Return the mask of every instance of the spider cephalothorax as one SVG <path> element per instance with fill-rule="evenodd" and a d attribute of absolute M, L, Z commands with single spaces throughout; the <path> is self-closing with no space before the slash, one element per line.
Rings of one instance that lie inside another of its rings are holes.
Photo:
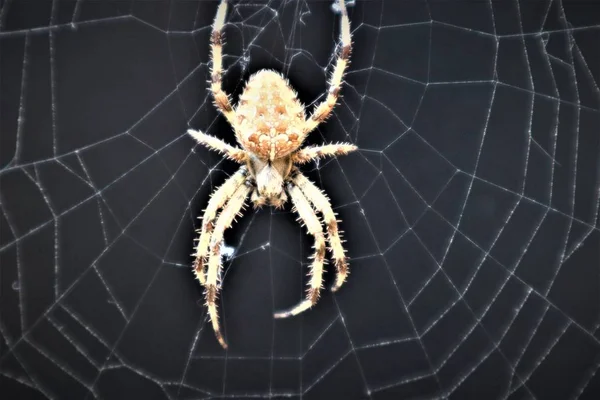
<path fill-rule="evenodd" d="M 227 0 L 222 0 L 216 15 L 211 38 L 212 56 L 212 91 L 216 105 L 235 130 L 236 138 L 242 148 L 234 147 L 212 136 L 193 130 L 188 131 L 198 142 L 241 164 L 241 168 L 214 192 L 204 212 L 195 258 L 194 271 L 198 279 L 205 288 L 206 303 L 216 336 L 222 346 L 228 348 L 220 330 L 216 302 L 221 266 L 221 245 L 224 233 L 242 209 L 249 195 L 256 208 L 265 204 L 281 208 L 290 197 L 295 210 L 315 240 L 315 252 L 311 268 L 309 286 L 305 300 L 289 310 L 274 314 L 277 319 L 299 314 L 313 306 L 319 300 L 326 249 L 325 232 L 316 211 L 322 214 L 337 274 L 332 290 L 338 290 L 348 275 L 347 261 L 338 229 L 338 222 L 326 195 L 294 166 L 322 157 L 346 154 L 357 149 L 354 145 L 343 143 L 300 148 L 306 136 L 330 115 L 338 99 L 344 73 L 349 61 L 351 47 L 350 28 L 344 0 L 339 0 L 341 15 L 341 50 L 331 77 L 329 91 L 324 101 L 317 105 L 310 116 L 306 118 L 305 108 L 285 78 L 275 71 L 262 70 L 251 76 L 235 108 L 231 104 L 229 97 L 222 89 L 222 34 L 227 8 Z"/>

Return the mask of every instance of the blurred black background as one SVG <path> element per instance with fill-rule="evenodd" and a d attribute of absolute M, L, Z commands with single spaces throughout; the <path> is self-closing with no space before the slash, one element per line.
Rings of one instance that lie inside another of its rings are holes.
<path fill-rule="evenodd" d="M 593 1 L 540 0 L 522 1 L 358 1 L 349 10 L 355 47 L 342 99 L 333 116 L 309 137 L 308 144 L 349 141 L 361 147 L 360 152 L 306 166 L 304 172 L 328 193 L 341 220 L 352 268 L 349 280 L 337 295 L 325 291 L 317 307 L 293 319 L 273 321 L 272 312 L 295 305 L 303 296 L 312 242 L 289 209 L 248 211 L 225 236 L 233 255 L 226 263 L 220 313 L 230 351 L 221 350 L 206 319 L 201 290 L 189 269 L 198 219 L 212 191 L 237 169 L 236 165 L 196 145 L 185 133 L 190 126 L 234 142 L 233 130 L 215 110 L 208 92 L 210 26 L 218 5 L 216 1 L 7 0 L 0 8 L 0 167 L 0 289 L 0 396 L 4 399 L 203 399 L 207 398 L 406 399 L 594 399 L 600 392 L 600 50 L 600 3 Z M 236 99 L 250 73 L 269 67 L 285 73 L 307 106 L 324 94 L 339 31 L 339 16 L 332 11 L 332 0 L 270 1 L 231 1 L 225 31 L 225 87 Z M 327 284 L 333 279 L 328 265 Z"/>

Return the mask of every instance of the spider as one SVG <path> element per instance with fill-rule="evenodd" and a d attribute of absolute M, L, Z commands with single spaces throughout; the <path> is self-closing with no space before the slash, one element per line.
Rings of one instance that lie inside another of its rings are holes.
<path fill-rule="evenodd" d="M 220 330 L 216 300 L 220 288 L 221 264 L 221 247 L 225 231 L 244 208 L 248 195 L 255 208 L 265 205 L 281 208 L 290 197 L 295 211 L 314 239 L 314 255 L 310 270 L 308 287 L 305 299 L 289 310 L 275 313 L 274 318 L 284 318 L 296 315 L 314 306 L 318 301 L 323 284 L 322 278 L 326 249 L 325 232 L 316 212 L 320 212 L 326 225 L 327 237 L 336 269 L 336 277 L 331 291 L 337 291 L 345 281 L 349 272 L 337 220 L 327 197 L 319 188 L 300 172 L 296 166 L 322 157 L 342 155 L 358 149 L 355 145 L 344 143 L 300 148 L 309 133 L 329 117 L 337 102 L 351 51 L 350 25 L 344 0 L 339 0 L 341 16 L 340 51 L 329 84 L 329 90 L 325 99 L 316 106 L 307 119 L 305 109 L 294 90 L 283 76 L 272 70 L 262 69 L 250 77 L 235 109 L 222 86 L 222 62 L 223 30 L 227 9 L 227 0 L 221 0 L 213 25 L 211 38 L 212 64 L 211 89 L 215 105 L 234 128 L 236 139 L 241 148 L 232 146 L 213 136 L 189 129 L 188 133 L 199 143 L 243 165 L 213 193 L 204 212 L 193 266 L 194 274 L 203 287 L 209 315 L 216 338 L 225 350 L 228 346 Z"/>

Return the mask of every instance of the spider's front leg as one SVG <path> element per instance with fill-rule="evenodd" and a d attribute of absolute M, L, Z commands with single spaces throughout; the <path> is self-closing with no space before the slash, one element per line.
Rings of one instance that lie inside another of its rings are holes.
<path fill-rule="evenodd" d="M 227 344 L 221 332 L 216 302 L 220 287 L 219 282 L 219 278 L 222 265 L 221 258 L 221 245 L 225 230 L 231 226 L 236 216 L 240 215 L 247 197 L 251 189 L 250 185 L 242 184 L 235 191 L 217 219 L 212 236 L 210 239 L 210 253 L 205 288 L 206 303 L 214 332 L 217 339 L 223 348 L 227 349 Z"/>
<path fill-rule="evenodd" d="M 341 50 L 329 82 L 329 89 L 325 100 L 318 105 L 314 110 L 311 116 L 306 120 L 303 132 L 306 135 L 327 119 L 337 103 L 343 80 L 344 74 L 349 63 L 351 51 L 351 37 L 350 24 L 344 0 L 339 0 L 341 16 L 340 43 Z"/>
<path fill-rule="evenodd" d="M 325 236 L 320 222 L 309 202 L 298 186 L 291 183 L 288 187 L 288 192 L 291 198 L 295 208 L 299 215 L 299 220 L 303 221 L 306 226 L 309 233 L 313 236 L 315 241 L 314 246 L 315 252 L 313 258 L 313 262 L 311 266 L 309 286 L 307 290 L 306 299 L 289 310 L 275 313 L 274 318 L 284 318 L 296 315 L 310 308 L 318 302 L 323 283 L 322 280 L 324 262 L 326 250 Z"/>
<path fill-rule="evenodd" d="M 222 0 L 219 5 L 213 25 L 211 37 L 212 61 L 211 88 L 214 98 L 215 104 L 224 115 L 232 126 L 235 126 L 235 114 L 228 95 L 223 89 L 222 84 L 222 69 L 223 35 L 222 31 L 225 21 L 227 10 L 227 0 Z"/>

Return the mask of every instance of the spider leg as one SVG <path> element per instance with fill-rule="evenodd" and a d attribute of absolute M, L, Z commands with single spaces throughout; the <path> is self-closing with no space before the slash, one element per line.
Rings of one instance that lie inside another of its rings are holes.
<path fill-rule="evenodd" d="M 337 102 L 343 81 L 343 76 L 348 65 L 351 51 L 351 37 L 350 24 L 344 0 L 339 0 L 341 15 L 341 30 L 340 34 L 341 50 L 329 82 L 329 89 L 326 99 L 316 106 L 311 116 L 305 122 L 303 133 L 307 134 L 328 118 Z"/>
<path fill-rule="evenodd" d="M 290 183 L 288 190 L 295 208 L 299 215 L 299 220 L 303 221 L 306 226 L 308 231 L 315 239 L 314 247 L 315 251 L 309 276 L 310 276 L 309 286 L 306 295 L 306 299 L 290 309 L 273 314 L 275 318 L 285 318 L 296 315 L 312 307 L 318 301 L 322 287 L 322 283 L 323 267 L 326 249 L 325 236 L 320 222 L 309 202 L 298 186 Z"/>
<path fill-rule="evenodd" d="M 217 218 L 217 213 L 229 200 L 240 186 L 244 184 L 247 175 L 247 171 L 245 167 L 241 167 L 237 172 L 228 179 L 212 194 L 207 206 L 202 217 L 202 228 L 198 231 L 200 235 L 196 249 L 194 268 L 195 275 L 203 286 L 207 282 L 204 274 L 204 268 L 209 252 L 209 244 L 212 232 L 215 226 L 215 221 Z"/>
<path fill-rule="evenodd" d="M 227 8 L 227 0 L 222 0 L 218 8 L 216 16 L 213 25 L 211 39 L 212 61 L 211 84 L 211 89 L 214 98 L 215 104 L 225 116 L 231 125 L 235 126 L 235 115 L 228 94 L 222 89 L 222 60 L 223 38 L 222 30 L 225 23 Z"/>
<path fill-rule="evenodd" d="M 227 344 L 221 332 L 219 322 L 216 301 L 220 287 L 218 282 L 222 265 L 221 260 L 221 244 L 225 230 L 231 226 L 236 216 L 241 216 L 241 211 L 248 195 L 251 189 L 248 185 L 240 185 L 236 189 L 231 198 L 225 206 L 217 219 L 213 233 L 210 242 L 210 255 L 208 265 L 208 269 L 205 287 L 205 291 L 206 303 L 214 332 L 217 339 L 223 348 L 227 349 Z"/>
<path fill-rule="evenodd" d="M 206 134 L 202 132 L 190 129 L 186 132 L 193 137 L 198 143 L 203 145 L 212 150 L 214 150 L 223 154 L 227 157 L 243 165 L 248 159 L 247 153 L 243 150 L 230 145 L 219 139 L 213 136 Z"/>
<path fill-rule="evenodd" d="M 338 230 L 338 221 L 336 217 L 337 214 L 333 212 L 329 199 L 326 194 L 305 176 L 298 172 L 293 181 L 301 190 L 306 197 L 323 216 L 324 221 L 327 228 L 328 240 L 331 247 L 332 254 L 336 268 L 336 277 L 335 282 L 332 288 L 333 292 L 337 291 L 343 284 L 348 276 L 349 272 L 345 250 L 342 245 L 343 241 L 341 237 L 342 232 Z"/>
<path fill-rule="evenodd" d="M 332 156 L 345 155 L 358 149 L 357 146 L 347 143 L 341 143 L 337 144 L 329 144 L 321 146 L 310 146 L 301 149 L 292 155 L 292 163 L 303 164 L 316 159 L 328 156 Z"/>

